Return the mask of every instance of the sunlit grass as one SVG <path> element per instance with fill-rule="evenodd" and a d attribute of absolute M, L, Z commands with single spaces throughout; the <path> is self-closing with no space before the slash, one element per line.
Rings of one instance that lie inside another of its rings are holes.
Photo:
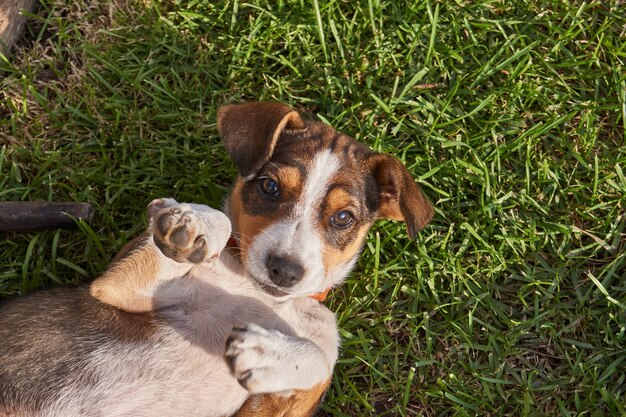
<path fill-rule="evenodd" d="M 339 316 L 343 345 L 333 384 L 322 413 L 338 416 L 609 416 L 626 415 L 626 196 L 626 41 L 626 14 L 619 2 L 497 1 L 398 2 L 394 1 L 262 2 L 154 1 L 134 3 L 49 0 L 33 36 L 44 39 L 0 64 L 5 76 L 0 82 L 0 200 L 88 201 L 96 207 L 95 221 L 74 231 L 5 234 L 0 250 L 0 294 L 5 296 L 55 285 L 83 282 L 98 274 L 122 245 L 145 227 L 144 206 L 155 197 L 165 196 L 219 206 L 236 172 L 219 142 L 215 125 L 216 109 L 222 104 L 253 100 L 280 100 L 404 161 L 438 210 L 434 221 L 411 243 L 400 223 L 381 222 L 372 230 L 357 269 L 345 286 L 333 293 L 329 305 Z"/>

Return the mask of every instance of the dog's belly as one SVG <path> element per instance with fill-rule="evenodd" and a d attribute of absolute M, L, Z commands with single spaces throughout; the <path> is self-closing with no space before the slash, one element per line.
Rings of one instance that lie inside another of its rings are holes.
<path fill-rule="evenodd" d="M 52 406 L 42 412 L 40 416 L 104 415 L 108 417 L 127 416 L 195 416 L 212 417 L 233 415 L 250 395 L 231 374 L 223 358 L 226 338 L 234 325 L 240 323 L 253 323 L 289 334 L 300 333 L 292 321 L 293 311 L 290 305 L 284 308 L 282 317 L 276 307 L 265 303 L 251 284 L 238 277 L 219 275 L 209 284 L 200 280 L 194 281 L 193 297 L 187 297 L 186 301 L 156 313 L 157 329 L 145 343 L 135 344 L 108 340 L 92 353 L 85 365 L 86 374 L 98 374 L 96 385 L 85 382 L 86 377 L 65 388 Z M 180 281 L 188 288 L 192 283 Z"/>
<path fill-rule="evenodd" d="M 105 346 L 90 359 L 84 368 L 98 374 L 97 382 L 93 384 L 81 380 L 63 389 L 58 399 L 49 407 L 41 411 L 40 416 L 106 415 L 107 417 L 128 416 L 223 416 L 232 415 L 249 395 L 230 374 L 221 357 L 208 352 L 202 347 L 189 342 L 181 334 L 172 334 L 167 329 L 157 338 L 161 341 L 153 346 L 132 347 L 126 346 Z"/>
<path fill-rule="evenodd" d="M 306 299 L 277 305 L 267 301 L 251 283 L 239 275 L 223 273 L 200 278 L 180 279 L 181 287 L 169 286 L 163 290 L 180 296 L 180 302 L 152 314 L 128 314 L 102 304 L 89 296 L 87 289 L 60 289 L 10 301 L 0 307 L 0 339 L 4 340 L 0 348 L 0 416 L 5 410 L 23 411 L 25 415 L 42 417 L 103 416 L 231 416 L 243 403 L 249 394 L 230 373 L 223 358 L 225 339 L 235 324 L 253 323 L 291 335 L 308 337 L 310 332 L 336 332 L 334 315 L 319 303 Z M 327 349 L 335 351 L 332 361 L 336 360 L 336 343 Z"/>
<path fill-rule="evenodd" d="M 241 406 L 248 394 L 231 375 L 222 358 L 226 330 L 217 333 L 213 332 L 214 320 L 206 320 L 204 327 L 196 328 L 200 316 L 209 319 L 204 313 L 183 308 L 173 308 L 152 316 L 127 314 L 103 305 L 89 296 L 85 288 L 76 288 L 37 293 L 23 299 L 10 300 L 0 306 L 0 338 L 3 342 L 0 346 L 0 414 L 48 417 L 99 416 L 221 416 L 231 414 Z M 207 333 L 217 337 L 206 338 Z M 226 322 L 220 325 L 226 329 Z"/>

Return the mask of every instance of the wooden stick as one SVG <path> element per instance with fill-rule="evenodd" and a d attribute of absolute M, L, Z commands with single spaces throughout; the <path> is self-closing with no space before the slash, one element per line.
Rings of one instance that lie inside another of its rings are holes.
<path fill-rule="evenodd" d="M 66 228 L 74 227 L 76 224 L 74 219 L 82 219 L 88 222 L 91 220 L 93 211 L 90 203 L 58 202 L 35 201 L 33 202 L 0 202 L 0 231 L 36 231 L 49 229 Z"/>

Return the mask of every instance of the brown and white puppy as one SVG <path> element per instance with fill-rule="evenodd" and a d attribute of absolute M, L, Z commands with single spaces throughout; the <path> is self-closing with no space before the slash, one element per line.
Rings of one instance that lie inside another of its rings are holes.
<path fill-rule="evenodd" d="M 233 235 L 238 238 L 241 262 L 258 287 L 278 300 L 288 300 L 307 296 L 321 300 L 328 290 L 342 282 L 354 266 L 369 228 L 378 219 L 404 220 L 411 238 L 431 220 L 434 211 L 402 163 L 389 155 L 374 152 L 366 146 L 322 123 L 308 120 L 289 107 L 278 103 L 249 103 L 223 107 L 218 113 L 218 127 L 223 141 L 240 172 L 227 203 L 227 211 L 233 227 Z M 282 404 L 280 397 L 264 396 L 264 404 Z M 300 398 L 320 396 L 319 389 L 298 394 Z M 330 380 L 330 375 L 322 386 L 326 387 Z"/>
<path fill-rule="evenodd" d="M 374 152 L 366 146 L 320 122 L 307 121 L 289 107 L 273 103 L 250 103 L 220 108 L 218 125 L 224 142 L 240 171 L 227 206 L 235 237 L 239 237 L 243 263 L 262 289 L 278 298 L 285 298 L 313 294 L 336 285 L 342 281 L 355 263 L 367 232 L 375 220 L 386 218 L 405 221 L 411 238 L 432 218 L 432 209 L 401 162 L 390 156 Z"/>
<path fill-rule="evenodd" d="M 168 415 L 311 416 L 330 381 L 339 346 L 334 314 L 314 299 L 343 280 L 355 262 L 369 227 L 378 218 L 405 220 L 411 237 L 430 220 L 433 211 L 402 164 L 392 157 L 375 152 L 319 122 L 307 121 L 286 105 L 271 103 L 252 103 L 221 108 L 217 122 L 223 141 L 240 171 L 227 205 L 229 219 L 205 206 L 158 200 L 149 207 L 151 226 L 136 248 L 125 253 L 90 289 L 57 290 L 10 301 L 0 306 L 0 415 L 66 416 L 77 415 Z M 222 251 L 231 226 L 238 248 Z"/>

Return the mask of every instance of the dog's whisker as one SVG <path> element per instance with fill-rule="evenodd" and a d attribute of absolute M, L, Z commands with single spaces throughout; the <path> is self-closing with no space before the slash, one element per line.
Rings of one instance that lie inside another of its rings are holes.
<path fill-rule="evenodd" d="M 244 242 L 244 238 L 248 240 L 249 241 L 251 241 L 251 237 L 245 234 L 238 232 L 232 232 L 231 234 L 231 238 L 233 239 L 238 243 L 242 243 Z"/>

